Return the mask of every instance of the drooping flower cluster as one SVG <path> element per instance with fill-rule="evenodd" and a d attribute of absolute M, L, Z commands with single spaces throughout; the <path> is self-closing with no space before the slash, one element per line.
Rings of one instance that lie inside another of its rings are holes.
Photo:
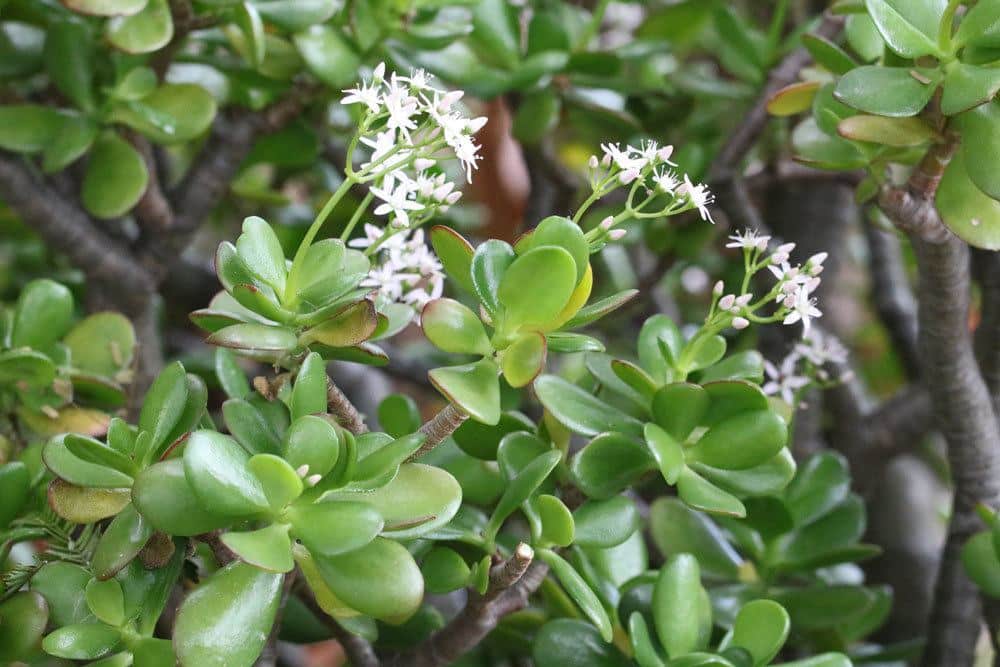
<path fill-rule="evenodd" d="M 370 80 L 348 90 L 341 102 L 346 105 L 361 104 L 365 109 L 358 135 L 349 148 L 347 171 L 350 178 L 360 183 L 371 183 L 370 193 L 380 201 L 373 212 L 387 216 L 395 229 L 412 228 L 458 201 L 461 194 L 436 165 L 441 159 L 456 158 L 469 181 L 480 157 L 473 137 L 486 123 L 486 117 L 469 118 L 458 110 L 463 91 L 445 91 L 430 85 L 430 76 L 421 70 L 414 71 L 410 76 L 386 75 L 384 63 L 376 67 Z M 369 150 L 369 155 L 356 172 L 353 168 L 354 152 L 359 143 Z"/>
<path fill-rule="evenodd" d="M 622 148 L 616 143 L 601 144 L 602 158 L 594 155 L 589 159 L 591 195 L 581 208 L 577 219 L 590 204 L 620 187 L 629 187 L 626 205 L 622 213 L 612 219 L 607 229 L 627 219 L 652 219 L 666 217 L 696 209 L 703 220 L 714 223 L 709 207 L 714 201 L 714 197 L 705 184 L 695 184 L 687 174 L 681 174 L 674 169 L 678 165 L 670 159 L 673 153 L 673 146 L 659 146 L 655 141 L 645 141 L 638 147 L 628 145 Z"/>
<path fill-rule="evenodd" d="M 761 235 L 752 230 L 729 236 L 730 241 L 725 247 L 743 249 L 745 273 L 740 294 L 723 294 L 724 286 L 720 283 L 716 285 L 715 296 L 718 300 L 713 306 L 713 312 L 732 316 L 731 325 L 739 330 L 754 322 L 763 323 L 780 321 L 787 326 L 802 322 L 804 335 L 808 336 L 812 320 L 822 315 L 813 294 L 821 282 L 819 275 L 823 270 L 828 253 L 817 253 L 800 265 L 792 265 L 789 260 L 795 244 L 787 243 L 777 247 L 771 254 L 766 254 L 771 236 Z M 755 302 L 749 290 L 751 277 L 765 267 L 774 277 L 777 283 L 766 296 Z M 777 310 L 769 316 L 757 315 L 756 311 L 767 303 L 777 303 Z"/>
<path fill-rule="evenodd" d="M 364 237 L 351 240 L 349 245 L 360 249 L 377 248 L 378 253 L 367 278 L 361 282 L 361 287 L 370 287 L 378 291 L 380 297 L 389 301 L 405 303 L 414 307 L 418 313 L 427 302 L 440 297 L 443 293 L 444 281 L 443 265 L 425 242 L 423 229 L 418 229 L 408 233 L 398 233 L 386 239 L 382 228 L 366 224 Z"/>

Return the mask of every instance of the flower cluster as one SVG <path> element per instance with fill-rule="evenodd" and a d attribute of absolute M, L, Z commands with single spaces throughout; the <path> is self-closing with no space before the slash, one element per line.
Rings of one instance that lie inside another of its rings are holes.
<path fill-rule="evenodd" d="M 389 301 L 409 304 L 419 312 L 426 303 L 442 295 L 444 284 L 443 266 L 431 249 L 425 244 L 423 229 L 418 229 L 408 233 L 395 234 L 386 240 L 382 228 L 365 224 L 365 237 L 352 240 L 349 245 L 358 248 L 378 248 L 378 262 L 374 264 L 361 286 L 377 289 L 380 297 Z"/>
<path fill-rule="evenodd" d="M 822 315 L 813 296 L 821 281 L 819 274 L 823 271 L 827 253 L 817 253 L 801 265 L 793 265 L 788 261 L 796 244 L 788 243 L 778 246 L 771 254 L 767 254 L 771 237 L 748 230 L 729 237 L 730 241 L 725 247 L 743 249 L 745 273 L 740 295 L 723 294 L 724 286 L 720 283 L 716 285 L 715 296 L 719 301 L 713 305 L 713 311 L 732 316 L 731 325 L 738 329 L 745 328 L 752 321 L 760 323 L 780 321 L 787 326 L 802 322 L 804 335 L 808 335 L 812 320 Z M 765 268 L 775 277 L 777 283 L 766 296 L 752 304 L 754 297 L 748 290 L 753 275 Z M 754 313 L 757 309 L 770 302 L 777 304 L 777 310 L 770 316 L 762 317 Z"/>
<path fill-rule="evenodd" d="M 376 67 L 372 79 L 344 92 L 343 105 L 364 105 L 364 114 L 358 135 L 349 148 L 348 176 L 357 182 L 371 183 L 370 192 L 379 202 L 374 213 L 389 216 L 391 226 L 397 229 L 412 228 L 458 201 L 461 194 L 436 165 L 440 159 L 454 156 L 459 161 L 468 181 L 479 160 L 479 148 L 473 138 L 486 122 L 486 117 L 468 118 L 457 109 L 464 92 L 439 90 L 431 85 L 429 75 L 418 69 L 407 77 L 391 73 L 387 78 L 384 63 Z M 369 157 L 356 172 L 352 168 L 355 149 L 359 143 L 369 150 Z"/>
<path fill-rule="evenodd" d="M 832 378 L 828 369 L 828 365 L 838 366 L 846 363 L 848 354 L 846 349 L 835 336 L 812 330 L 809 334 L 796 344 L 777 366 L 769 360 L 764 362 L 766 381 L 762 388 L 765 394 L 780 396 L 783 401 L 792 407 L 796 406 L 800 392 L 815 382 L 823 386 L 827 386 L 848 380 L 850 372 L 842 373 L 837 378 Z"/>
<path fill-rule="evenodd" d="M 715 198 L 704 184 L 695 184 L 687 174 L 680 174 L 673 169 L 678 165 L 671 161 L 673 146 L 660 146 L 654 141 L 645 141 L 638 147 L 628 145 L 624 149 L 615 143 L 601 144 L 602 156 L 592 155 L 589 161 L 592 194 L 581 209 L 581 213 L 591 203 L 620 187 L 630 187 L 624 212 L 612 219 L 611 226 L 627 219 L 650 219 L 666 217 L 696 209 L 703 220 L 715 223 L 708 208 Z"/>

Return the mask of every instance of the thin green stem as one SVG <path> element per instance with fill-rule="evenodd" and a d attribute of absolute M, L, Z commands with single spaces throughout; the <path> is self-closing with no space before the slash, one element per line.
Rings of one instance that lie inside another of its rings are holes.
<path fill-rule="evenodd" d="M 299 274 L 307 252 L 323 224 L 327 218 L 356 181 L 354 177 L 348 176 L 331 196 L 319 212 L 303 238 L 295 254 L 285 288 L 284 299 L 285 303 L 292 304 L 295 300 Z"/>
<path fill-rule="evenodd" d="M 952 35 L 954 19 L 955 14 L 962 0 L 949 0 L 941 19 L 939 26 L 938 43 L 941 50 L 946 54 L 952 53 Z"/>
<path fill-rule="evenodd" d="M 349 239 L 355 227 L 370 204 L 374 196 L 372 192 L 369 191 L 357 208 L 341 234 L 340 239 L 345 242 Z"/>
<path fill-rule="evenodd" d="M 594 9 L 591 20 L 588 24 L 578 40 L 576 50 L 581 51 L 586 50 L 589 44 L 596 35 L 599 29 L 610 0 L 599 0 Z"/>

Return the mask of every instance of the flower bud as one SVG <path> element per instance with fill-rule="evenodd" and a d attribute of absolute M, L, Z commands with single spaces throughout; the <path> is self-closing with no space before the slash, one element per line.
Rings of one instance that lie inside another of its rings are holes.
<path fill-rule="evenodd" d="M 301 479 L 307 476 L 309 472 L 309 464 L 304 464 L 300 466 L 295 470 L 297 474 Z"/>
<path fill-rule="evenodd" d="M 596 155 L 591 155 L 588 161 L 588 166 L 592 169 L 597 169 L 599 165 L 599 161 Z"/>
<path fill-rule="evenodd" d="M 449 204 L 454 204 L 461 198 L 462 194 L 460 191 L 454 191 L 449 194 L 444 200 Z"/>
<path fill-rule="evenodd" d="M 307 477 L 305 479 L 306 484 L 311 487 L 314 486 L 322 480 L 322 475 L 318 474 L 314 474 Z"/>
<path fill-rule="evenodd" d="M 631 168 L 623 171 L 619 174 L 619 180 L 623 185 L 627 185 L 631 183 L 637 179 L 640 173 L 640 169 Z"/>
<path fill-rule="evenodd" d="M 742 317 L 735 317 L 732 322 L 733 329 L 741 330 L 748 327 L 750 323 L 746 318 Z"/>
<path fill-rule="evenodd" d="M 416 170 L 419 171 L 424 171 L 435 165 L 435 161 L 431 159 L 427 158 L 416 158 L 413 163 Z"/>
<path fill-rule="evenodd" d="M 622 229 L 613 229 L 608 232 L 608 238 L 612 241 L 618 241 L 626 235 L 626 230 Z"/>
<path fill-rule="evenodd" d="M 736 298 L 734 294 L 728 294 L 719 299 L 719 305 L 720 309 L 727 311 L 731 309 L 734 305 Z"/>
<path fill-rule="evenodd" d="M 753 294 L 749 293 L 740 296 L 736 298 L 735 303 L 736 306 L 743 307 L 747 306 L 753 298 Z"/>
<path fill-rule="evenodd" d="M 380 82 L 384 80 L 384 77 L 386 66 L 384 62 L 380 62 L 375 68 L 373 72 L 373 82 Z"/>
<path fill-rule="evenodd" d="M 718 280 L 715 284 L 713 288 L 713 295 L 718 296 L 722 294 L 724 290 L 724 284 L 722 280 Z"/>
<path fill-rule="evenodd" d="M 656 153 L 657 159 L 663 162 L 669 162 L 669 159 L 672 155 L 674 148 L 672 145 L 667 145 L 660 148 Z"/>
<path fill-rule="evenodd" d="M 612 216 L 608 216 L 602 220 L 600 224 L 600 228 L 606 230 L 610 230 L 614 223 L 614 219 Z"/>

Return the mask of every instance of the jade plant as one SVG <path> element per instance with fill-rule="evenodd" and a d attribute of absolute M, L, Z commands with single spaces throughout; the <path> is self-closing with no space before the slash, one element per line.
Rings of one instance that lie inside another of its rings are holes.
<path fill-rule="evenodd" d="M 332 641 L 354 667 L 462 666 L 821 667 L 988 664 L 1000 648 L 999 420 L 1000 202 L 1000 1 L 926 0 L 570 2 L 566 0 L 0 0 L 0 621 L 0 664 L 116 667 L 334 665 L 317 644 Z"/>

